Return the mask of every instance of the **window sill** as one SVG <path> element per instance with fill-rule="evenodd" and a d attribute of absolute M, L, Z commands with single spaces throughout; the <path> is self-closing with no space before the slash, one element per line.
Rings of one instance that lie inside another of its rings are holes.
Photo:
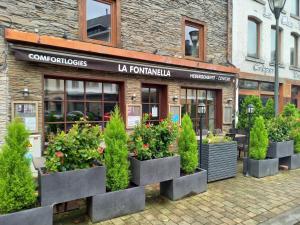
<path fill-rule="evenodd" d="M 288 68 L 291 70 L 300 72 L 300 68 L 299 67 L 291 66 Z"/>
<path fill-rule="evenodd" d="M 284 68 L 286 67 L 281 63 L 279 63 L 279 68 L 285 69 Z M 275 66 L 275 63 L 274 62 L 270 62 L 269 65 L 271 66 Z"/>
<path fill-rule="evenodd" d="M 263 5 L 266 5 L 266 2 L 263 0 L 254 0 L 254 1 Z"/>
<path fill-rule="evenodd" d="M 200 58 L 198 58 L 190 56 L 183 56 L 184 59 L 190 60 L 194 61 L 208 63 L 206 61 Z"/>
<path fill-rule="evenodd" d="M 117 46 L 116 44 L 112 42 L 108 42 L 97 40 L 90 39 L 86 38 L 83 38 L 82 41 L 89 43 L 93 43 L 95 44 L 107 46 L 112 47 L 117 47 Z"/>
<path fill-rule="evenodd" d="M 290 17 L 299 21 L 300 21 L 300 17 L 294 14 L 290 14 Z"/>
<path fill-rule="evenodd" d="M 256 62 L 257 63 L 264 64 L 265 62 L 265 61 L 261 59 L 248 56 L 244 59 L 247 61 Z"/>

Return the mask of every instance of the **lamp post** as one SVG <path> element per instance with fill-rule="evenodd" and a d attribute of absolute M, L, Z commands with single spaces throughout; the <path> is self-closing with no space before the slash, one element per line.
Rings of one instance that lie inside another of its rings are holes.
<path fill-rule="evenodd" d="M 199 39 L 199 31 L 195 30 L 194 31 L 190 31 L 189 33 L 192 43 L 192 50 L 191 52 L 193 57 L 197 57 L 197 46 Z"/>
<path fill-rule="evenodd" d="M 201 160 L 200 154 L 201 156 L 202 146 L 202 119 L 203 117 L 206 113 L 206 105 L 204 103 L 200 103 L 198 106 L 198 113 L 200 116 L 199 126 L 200 130 L 200 138 L 199 151 L 200 153 L 199 156 Z M 199 162 L 200 164 L 200 161 Z"/>
<path fill-rule="evenodd" d="M 286 1 L 287 0 L 268 0 L 270 8 L 275 17 L 276 21 L 276 28 L 275 47 L 275 85 L 274 96 L 275 102 L 274 106 L 275 110 L 275 116 L 277 116 L 279 112 L 279 59 L 278 55 L 279 51 L 279 21 L 280 15 L 285 5 Z"/>
<path fill-rule="evenodd" d="M 243 167 L 243 174 L 246 176 L 248 176 L 248 162 L 250 146 L 250 138 L 251 122 L 252 116 L 254 112 L 255 109 L 253 104 L 249 104 L 247 108 L 248 120 L 248 139 L 247 137 L 248 147 L 246 152 L 246 156 L 244 156 Z"/>

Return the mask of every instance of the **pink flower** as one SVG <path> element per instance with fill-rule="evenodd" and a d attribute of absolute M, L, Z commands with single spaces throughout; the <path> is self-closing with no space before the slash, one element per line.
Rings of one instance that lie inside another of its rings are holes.
<path fill-rule="evenodd" d="M 64 157 L 64 154 L 60 151 L 59 151 L 55 153 L 56 157 L 60 158 Z"/>

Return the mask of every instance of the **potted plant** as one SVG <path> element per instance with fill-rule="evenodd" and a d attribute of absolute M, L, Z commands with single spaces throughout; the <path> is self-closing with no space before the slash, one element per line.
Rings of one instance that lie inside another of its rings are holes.
<path fill-rule="evenodd" d="M 207 170 L 207 174 L 208 182 L 214 181 L 227 178 L 234 177 L 236 176 L 237 166 L 237 143 L 230 138 L 222 135 L 216 136 L 209 134 L 203 141 L 202 149 L 200 153 L 200 168 Z"/>
<path fill-rule="evenodd" d="M 282 116 L 279 116 L 274 118 L 267 123 L 268 128 L 268 132 L 270 143 L 267 154 L 267 157 L 272 158 L 281 158 L 285 157 L 290 156 L 292 155 L 294 151 L 293 147 L 294 145 L 293 140 L 291 140 L 289 136 L 291 128 L 291 123 L 289 119 Z"/>
<path fill-rule="evenodd" d="M 194 131 L 192 122 L 188 114 L 185 114 L 182 120 L 181 128 L 179 134 L 178 141 L 178 145 L 179 153 L 181 161 L 181 176 L 168 181 L 160 182 L 160 190 L 161 194 L 167 197 L 172 200 L 177 200 L 189 195 L 201 193 L 207 191 L 207 171 L 202 169 L 198 168 L 199 164 L 199 156 L 195 131 Z"/>
<path fill-rule="evenodd" d="M 115 110 L 112 114 L 104 132 L 105 147 L 104 154 L 104 159 L 106 168 L 107 188 L 107 193 L 96 195 L 89 198 L 89 214 L 93 222 L 96 222 L 140 211 L 144 209 L 145 205 L 145 194 L 144 187 L 131 186 L 129 180 L 129 171 L 128 148 L 127 144 L 128 138 L 123 120 L 122 119 L 118 108 L 115 108 Z"/>
<path fill-rule="evenodd" d="M 160 121 L 158 125 L 154 125 L 147 122 L 149 116 L 145 115 L 142 122 L 136 126 L 130 137 L 130 149 L 134 155 L 130 157 L 131 181 L 137 185 L 143 186 L 149 184 L 156 183 L 180 177 L 180 156 L 174 154 L 174 152 L 170 150 L 170 146 L 177 136 L 178 129 L 177 124 L 171 121 L 170 117 Z"/>
<path fill-rule="evenodd" d="M 82 120 L 73 125 L 73 126 L 68 133 L 62 132 L 51 138 L 46 153 L 46 158 L 45 167 L 38 168 L 39 180 L 39 192 L 41 205 L 49 205 L 55 203 L 60 203 L 101 194 L 105 192 L 105 167 L 100 164 L 102 157 L 101 146 L 102 134 L 99 126 L 92 126 L 83 119 Z"/>
<path fill-rule="evenodd" d="M 279 159 L 277 158 L 270 159 L 266 159 L 267 154 L 268 142 L 268 134 L 263 117 L 260 116 L 255 119 L 254 125 L 250 133 L 250 145 L 249 152 L 248 167 L 248 171 L 250 175 L 258 178 L 274 175 L 278 173 L 278 169 Z"/>
<path fill-rule="evenodd" d="M 21 224 L 24 225 L 52 225 L 53 221 L 53 206 L 39 207 L 36 202 L 37 198 L 35 190 L 36 186 L 30 168 L 30 159 L 26 158 L 26 155 L 28 151 L 29 139 L 29 135 L 24 125 L 20 119 L 16 119 L 8 126 L 7 135 L 5 139 L 5 143 L 0 152 L 0 224 L 11 225 Z"/>

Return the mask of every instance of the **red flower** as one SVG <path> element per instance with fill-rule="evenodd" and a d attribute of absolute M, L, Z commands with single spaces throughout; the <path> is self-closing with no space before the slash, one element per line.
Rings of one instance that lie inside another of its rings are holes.
<path fill-rule="evenodd" d="M 61 158 L 65 155 L 60 151 L 59 151 L 55 153 L 56 157 Z"/>
<path fill-rule="evenodd" d="M 151 124 L 150 126 L 150 123 L 147 123 L 146 126 L 146 128 L 150 128 Z"/>
<path fill-rule="evenodd" d="M 143 147 L 145 148 L 149 148 L 149 144 L 144 144 Z"/>
<path fill-rule="evenodd" d="M 99 147 L 98 150 L 99 154 L 103 154 L 104 152 L 104 148 L 103 147 Z"/>
<path fill-rule="evenodd" d="M 163 122 L 164 120 L 165 119 L 160 119 L 160 122 Z"/>

